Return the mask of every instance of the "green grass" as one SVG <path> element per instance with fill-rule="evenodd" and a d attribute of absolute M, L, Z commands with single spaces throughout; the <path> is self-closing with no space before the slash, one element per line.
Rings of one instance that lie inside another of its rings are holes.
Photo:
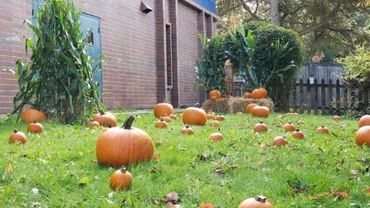
<path fill-rule="evenodd" d="M 222 122 L 221 131 L 226 138 L 221 142 L 213 143 L 207 137 L 218 129 L 208 126 L 196 127 L 194 136 L 183 136 L 178 131 L 183 127 L 179 119 L 170 123 L 170 129 L 154 129 L 153 124 L 156 119 L 150 114 L 144 114 L 141 118 L 135 120 L 134 126 L 143 129 L 151 136 L 155 143 L 162 141 L 163 145 L 155 147 L 155 152 L 160 155 L 160 161 L 152 161 L 128 167 L 134 178 L 133 186 L 128 190 L 112 193 L 109 184 L 109 176 L 116 169 L 98 166 L 95 155 L 95 143 L 103 129 L 90 130 L 82 126 L 68 126 L 51 122 L 43 124 L 47 131 L 40 135 L 27 134 L 29 142 L 25 145 L 8 144 L 8 137 L 14 128 L 25 131 L 27 125 L 10 121 L 0 123 L 0 207 L 30 207 L 35 204 L 44 207 L 165 207 L 165 204 L 156 205 L 156 199 L 163 199 L 166 194 L 173 191 L 179 193 L 183 207 L 197 207 L 203 202 L 209 202 L 218 207 L 233 208 L 246 198 L 261 194 L 267 196 L 274 206 L 283 208 L 294 207 L 370 207 L 370 197 L 364 193 L 365 186 L 370 186 L 370 174 L 366 169 L 370 162 L 370 148 L 356 146 L 353 133 L 357 130 L 357 123 L 353 120 L 344 120 L 335 123 L 331 117 L 300 115 L 296 117 L 288 116 L 281 118 L 281 114 L 273 114 L 267 119 L 263 119 L 269 128 L 268 133 L 257 134 L 251 131 L 254 125 L 262 119 L 253 118 L 248 115 L 226 115 L 226 120 Z M 301 119 L 306 123 L 299 127 L 306 135 L 305 140 L 295 140 L 289 136 L 289 144 L 282 148 L 271 146 L 272 139 L 276 136 L 285 134 L 280 126 L 289 121 L 295 122 Z M 320 197 L 320 193 L 337 190 L 349 191 L 349 199 L 336 200 L 332 195 Z M 316 128 L 321 125 L 328 126 L 333 134 L 325 136 L 316 133 Z M 216 167 L 222 167 L 226 173 L 221 175 L 215 173 Z M 120 113 L 118 118 L 121 124 L 126 115 Z M 359 171 L 357 175 L 351 175 L 351 170 Z M 34 194 L 31 189 L 37 189 L 38 193 Z"/>

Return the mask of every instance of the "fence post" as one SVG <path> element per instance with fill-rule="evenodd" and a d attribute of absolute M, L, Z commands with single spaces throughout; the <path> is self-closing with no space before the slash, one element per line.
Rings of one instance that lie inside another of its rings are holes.
<path fill-rule="evenodd" d="M 341 106 L 340 105 L 341 102 L 340 97 L 340 82 L 338 78 L 336 81 L 336 112 L 337 112 L 339 111 Z"/>
<path fill-rule="evenodd" d="M 333 105 L 332 107 L 333 92 L 333 84 L 331 79 L 329 79 L 328 91 L 329 101 L 329 113 L 332 113 L 332 109 Z"/>
<path fill-rule="evenodd" d="M 304 88 L 303 90 L 304 86 L 303 81 L 301 78 L 299 81 L 299 106 L 300 110 L 299 108 L 299 113 L 303 113 L 304 111 L 303 107 L 304 103 Z"/>
<path fill-rule="evenodd" d="M 307 79 L 307 94 L 309 94 L 309 100 L 308 104 L 309 102 L 308 110 L 307 110 L 309 114 L 312 114 L 312 112 L 311 112 L 313 108 L 314 98 L 314 90 L 313 92 L 312 87 L 309 79 Z"/>
<path fill-rule="evenodd" d="M 343 108 L 346 112 L 348 109 L 348 100 L 347 102 L 348 98 L 348 87 L 345 85 L 343 85 L 344 89 L 343 94 L 343 100 L 344 98 L 343 103 Z"/>
<path fill-rule="evenodd" d="M 325 114 L 326 112 L 326 98 L 325 93 L 326 95 L 325 90 L 326 92 L 325 87 L 325 81 L 323 78 L 321 81 L 321 108 L 322 114 Z"/>
<path fill-rule="evenodd" d="M 314 114 L 318 114 L 318 80 L 316 79 L 314 80 L 313 91 L 314 95 L 313 99 L 314 97 L 313 101 L 314 100 L 313 104 Z"/>

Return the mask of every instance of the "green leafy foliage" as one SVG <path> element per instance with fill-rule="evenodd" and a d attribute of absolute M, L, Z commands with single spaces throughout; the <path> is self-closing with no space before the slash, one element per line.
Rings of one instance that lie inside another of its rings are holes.
<path fill-rule="evenodd" d="M 207 39 L 204 35 L 200 35 L 202 45 L 203 49 L 203 57 L 196 61 L 197 69 L 197 81 L 198 85 L 206 89 L 206 91 L 216 89 L 221 91 L 221 93 L 226 92 L 225 75 L 224 65 L 225 57 L 224 40 L 222 36 L 217 35 L 211 39 Z"/>
<path fill-rule="evenodd" d="M 14 109 L 13 113 L 17 113 L 21 112 L 23 107 L 28 104 L 45 112 L 51 117 L 66 123 L 84 122 L 100 104 L 99 92 L 98 87 L 92 76 L 95 65 L 84 49 L 87 41 L 83 40 L 80 28 L 80 14 L 71 0 L 51 0 L 45 2 L 43 6 L 39 8 L 37 15 L 37 21 L 32 22 L 27 21 L 28 26 L 32 29 L 34 35 L 33 39 L 27 39 L 26 44 L 26 52 L 30 49 L 32 53 L 29 63 L 25 64 L 19 59 L 16 64 L 16 73 L 20 90 L 14 98 Z"/>

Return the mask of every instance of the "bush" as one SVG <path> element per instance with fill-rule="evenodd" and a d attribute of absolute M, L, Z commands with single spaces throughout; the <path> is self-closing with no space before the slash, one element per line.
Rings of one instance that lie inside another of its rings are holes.
<path fill-rule="evenodd" d="M 201 35 L 201 41 L 203 49 L 203 57 L 196 61 L 197 71 L 197 81 L 198 85 L 204 88 L 207 92 L 211 90 L 218 89 L 222 94 L 226 92 L 225 76 L 224 63 L 226 59 L 225 58 L 224 40 L 222 36 L 217 35 L 212 39 L 207 39 L 205 36 Z"/>
<path fill-rule="evenodd" d="M 50 0 L 44 2 L 44 7 L 40 9 L 37 15 L 37 20 L 33 23 L 27 22 L 34 34 L 34 39 L 27 39 L 26 44 L 32 51 L 29 63 L 25 64 L 20 60 L 17 61 L 16 68 L 20 90 L 14 98 L 14 109 L 13 113 L 20 113 L 23 107 L 28 104 L 45 112 L 51 117 L 66 123 L 84 122 L 100 105 L 99 91 L 97 85 L 92 76 L 93 70 L 92 61 L 84 50 L 86 41 L 82 39 L 82 34 L 80 30 L 80 14 L 75 7 L 72 0 Z"/>

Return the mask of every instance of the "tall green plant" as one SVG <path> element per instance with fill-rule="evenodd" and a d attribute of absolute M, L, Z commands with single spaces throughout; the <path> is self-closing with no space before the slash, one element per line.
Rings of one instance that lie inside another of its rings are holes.
<path fill-rule="evenodd" d="M 224 67 L 225 57 L 224 40 L 222 36 L 217 35 L 212 39 L 207 39 L 204 35 L 200 35 L 201 42 L 203 49 L 203 56 L 196 61 L 197 71 L 197 84 L 202 87 L 207 91 L 215 89 L 219 90 L 223 93 L 226 92 L 225 75 L 225 71 Z"/>
<path fill-rule="evenodd" d="M 93 79 L 93 62 L 84 49 L 87 41 L 82 38 L 82 34 L 80 30 L 80 13 L 76 8 L 72 0 L 49 0 L 44 2 L 43 8 L 39 8 L 37 15 L 37 21 L 31 22 L 27 20 L 27 25 L 31 28 L 34 34 L 33 39 L 26 39 L 26 53 L 30 48 L 32 53 L 29 63 L 25 64 L 22 60 L 18 60 L 16 64 L 16 73 L 18 77 L 18 82 L 20 90 L 14 98 L 14 109 L 13 114 L 21 112 L 23 107 L 28 104 L 33 106 L 45 112 L 51 117 L 66 123 L 72 123 L 85 122 L 90 115 L 94 112 L 96 107 L 100 107 L 100 103 L 99 92 L 97 84 Z"/>

